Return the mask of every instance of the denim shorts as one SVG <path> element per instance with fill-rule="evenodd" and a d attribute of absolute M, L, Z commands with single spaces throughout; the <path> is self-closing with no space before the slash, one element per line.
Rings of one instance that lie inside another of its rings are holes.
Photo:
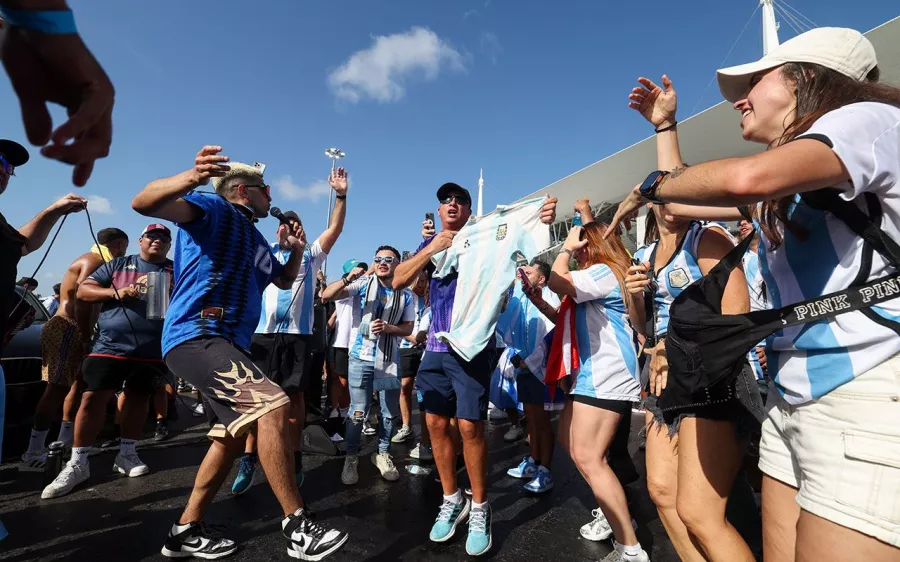
<path fill-rule="evenodd" d="M 416 387 L 422 395 L 422 404 L 426 412 L 438 415 L 476 421 L 487 419 L 489 388 L 495 351 L 491 349 L 482 351 L 468 363 L 453 352 L 438 352 L 426 351 L 422 359 L 416 380 Z"/>

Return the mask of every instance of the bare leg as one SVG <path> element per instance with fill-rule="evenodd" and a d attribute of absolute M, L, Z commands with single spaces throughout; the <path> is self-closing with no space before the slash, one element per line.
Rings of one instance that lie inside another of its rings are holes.
<path fill-rule="evenodd" d="M 186 507 L 177 524 L 181 525 L 201 521 L 215 496 L 231 469 L 235 458 L 240 451 L 244 439 L 230 437 L 214 439 L 198 470 L 194 485 Z"/>
<path fill-rule="evenodd" d="M 44 431 L 49 429 L 55 416 L 56 412 L 67 396 L 71 389 L 68 387 L 51 384 L 47 384 L 44 392 L 36 407 L 34 418 L 34 429 L 40 431 Z"/>
<path fill-rule="evenodd" d="M 74 382 L 67 393 L 63 404 L 62 421 L 67 422 L 74 422 L 78 411 L 82 393 L 84 392 L 86 385 L 82 377 L 79 375 Z"/>
<path fill-rule="evenodd" d="M 487 501 L 486 486 L 486 480 L 487 450 L 484 438 L 484 428 L 485 422 L 459 419 L 458 424 L 460 434 L 462 438 L 464 455 L 469 480 L 473 494 L 473 503 L 483 503 Z M 441 477 L 443 482 L 443 473 Z"/>
<path fill-rule="evenodd" d="M 529 404 L 525 404 L 524 408 L 526 416 L 526 426 L 529 439 L 530 455 L 538 465 L 546 466 L 545 461 L 541 447 L 541 440 L 538 434 L 539 428 L 538 411 L 543 412 L 543 406 Z"/>
<path fill-rule="evenodd" d="M 513 427 L 518 427 L 520 423 L 520 419 L 519 412 L 517 408 L 509 408 L 505 410 Z"/>
<path fill-rule="evenodd" d="M 541 465 L 549 469 L 551 468 L 555 442 L 554 433 L 549 413 L 542 409 L 537 418 L 537 435 L 540 445 Z"/>
<path fill-rule="evenodd" d="M 710 562 L 754 562 L 755 558 L 745 541 L 727 520 L 725 514 L 726 504 L 742 462 L 743 450 L 735 436 L 735 423 L 697 418 L 684 418 L 679 431 L 678 461 L 677 512 L 690 534 L 699 541 Z"/>
<path fill-rule="evenodd" d="M 412 397 L 415 380 L 415 377 L 406 377 L 401 380 L 401 390 L 399 403 L 402 422 L 402 425 L 407 427 L 411 426 Z"/>
<path fill-rule="evenodd" d="M 148 395 L 126 389 L 119 398 L 124 397 L 124 408 L 122 409 L 121 432 L 121 436 L 125 439 L 139 439 L 142 432 L 144 421 L 147 416 L 149 405 L 149 395 Z"/>
<path fill-rule="evenodd" d="M 161 385 L 155 389 L 153 397 L 153 403 L 155 414 L 157 420 L 165 420 L 168 412 L 168 394 L 166 385 Z"/>
<path fill-rule="evenodd" d="M 92 446 L 102 427 L 104 419 L 106 406 L 114 394 L 113 390 L 102 390 L 98 391 L 85 391 L 81 399 L 79 411 L 76 416 L 74 432 L 73 447 L 78 448 Z"/>
<path fill-rule="evenodd" d="M 290 427 L 288 419 L 289 413 L 288 408 L 282 407 L 263 415 L 257 422 L 257 443 L 260 460 L 271 488 L 282 508 L 285 516 L 293 513 L 303 506 L 297 485 Z"/>
<path fill-rule="evenodd" d="M 691 538 L 686 527 L 677 513 L 676 503 L 678 484 L 678 437 L 668 437 L 668 427 L 661 424 L 653 423 L 653 415 L 648 413 L 646 417 L 647 424 L 651 424 L 647 430 L 646 449 L 647 488 L 660 516 L 661 521 L 681 560 L 685 562 L 703 562 L 707 560 Z"/>
<path fill-rule="evenodd" d="M 801 511 L 797 528 L 796 562 L 818 562 L 828 560 L 837 560 L 849 562 L 867 562 L 871 561 L 888 562 L 900 562 L 900 550 L 875 538 L 839 525 L 805 511 Z"/>
<path fill-rule="evenodd" d="M 608 520 L 617 542 L 626 545 L 637 545 L 638 541 L 631 523 L 631 519 L 624 490 L 607 462 L 607 453 L 621 416 L 614 412 L 570 400 L 566 405 L 560 420 L 559 431 L 561 444 L 567 451 L 591 488 L 600 508 Z"/>
<path fill-rule="evenodd" d="M 299 452 L 301 448 L 302 433 L 305 426 L 306 407 L 305 404 L 304 393 L 300 392 L 290 395 L 290 416 L 289 420 L 292 452 Z"/>
<path fill-rule="evenodd" d="M 762 508 L 764 560 L 778 562 L 794 562 L 795 551 L 797 543 L 797 527 L 801 512 L 800 508 L 795 499 L 798 490 L 765 474 L 762 481 Z"/>
<path fill-rule="evenodd" d="M 427 427 L 430 434 L 435 463 L 439 474 L 444 495 L 449 496 L 455 494 L 458 490 L 455 467 L 456 453 L 454 442 L 450 429 L 451 418 L 429 413 L 425 415 Z"/>

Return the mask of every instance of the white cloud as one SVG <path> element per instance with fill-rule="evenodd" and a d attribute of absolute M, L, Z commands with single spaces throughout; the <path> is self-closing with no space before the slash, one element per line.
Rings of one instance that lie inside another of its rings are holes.
<path fill-rule="evenodd" d="M 479 49 L 484 54 L 489 57 L 493 65 L 497 65 L 498 63 L 499 57 L 503 50 L 498 38 L 493 32 L 483 32 L 480 39 Z"/>
<path fill-rule="evenodd" d="M 342 100 L 355 103 L 367 97 L 383 103 L 398 101 L 406 95 L 406 83 L 411 79 L 420 78 L 430 82 L 436 80 L 442 69 L 456 72 L 465 71 L 464 58 L 452 45 L 427 28 L 415 26 L 406 32 L 385 36 L 376 36 L 371 47 L 356 52 L 338 68 L 329 75 L 328 82 L 335 95 Z"/>
<path fill-rule="evenodd" d="M 472 9 L 465 12 L 464 12 L 463 16 L 463 20 L 465 20 L 472 16 L 479 15 L 481 14 L 477 11 L 478 10 Z"/>
<path fill-rule="evenodd" d="M 97 195 L 87 195 L 85 196 L 88 201 L 88 210 L 93 214 L 99 214 L 110 215 L 115 213 L 111 205 L 111 202 L 107 198 Z"/>
<path fill-rule="evenodd" d="M 320 198 L 327 197 L 332 189 L 326 180 L 317 180 L 305 186 L 301 186 L 293 181 L 292 176 L 286 175 L 273 182 L 273 185 L 279 196 L 285 199 L 294 201 L 301 200 L 308 200 L 314 202 L 318 201 Z"/>

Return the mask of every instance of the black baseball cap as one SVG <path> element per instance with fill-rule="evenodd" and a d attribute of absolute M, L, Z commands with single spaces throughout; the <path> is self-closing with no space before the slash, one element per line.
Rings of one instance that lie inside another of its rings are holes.
<path fill-rule="evenodd" d="M 6 139 L 0 139 L 0 152 L 12 166 L 17 167 L 21 166 L 28 162 L 29 158 L 29 153 L 22 145 L 14 141 Z"/>
<path fill-rule="evenodd" d="M 454 194 L 464 196 L 471 206 L 472 199 L 469 191 L 457 184 L 452 182 L 447 182 L 440 187 L 437 192 L 437 199 L 440 201 Z"/>
<path fill-rule="evenodd" d="M 296 212 L 292 210 L 289 210 L 283 213 L 284 217 L 288 219 L 290 221 L 295 221 L 299 224 L 303 224 Z"/>

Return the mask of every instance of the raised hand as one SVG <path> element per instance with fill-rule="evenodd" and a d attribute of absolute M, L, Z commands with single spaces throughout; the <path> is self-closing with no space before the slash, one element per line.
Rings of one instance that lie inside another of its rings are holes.
<path fill-rule="evenodd" d="M 626 290 L 633 295 L 641 295 L 650 285 L 651 281 L 647 274 L 650 266 L 649 262 L 645 262 L 638 265 L 632 265 L 628 270 L 625 279 Z"/>
<path fill-rule="evenodd" d="M 588 245 L 588 240 L 581 240 L 581 234 L 583 231 L 583 227 L 577 226 L 573 226 L 570 230 L 566 239 L 563 245 L 565 249 L 572 253 L 583 248 Z"/>
<path fill-rule="evenodd" d="M 556 209 L 558 201 L 558 198 L 554 197 L 548 197 L 541 209 L 541 222 L 545 224 L 552 224 L 556 218 Z"/>
<path fill-rule="evenodd" d="M 637 80 L 641 86 L 634 88 L 629 96 L 629 107 L 636 110 L 656 128 L 673 125 L 676 121 L 677 99 L 676 93 L 671 82 L 667 76 L 662 75 L 662 88 L 646 77 L 641 77 Z"/>
<path fill-rule="evenodd" d="M 291 222 L 291 231 L 287 237 L 287 243 L 291 246 L 292 250 L 301 253 L 305 251 L 307 244 L 307 240 L 305 232 L 302 226 L 301 226 L 295 222 Z"/>
<path fill-rule="evenodd" d="M 222 150 L 222 146 L 209 145 L 203 147 L 196 155 L 193 171 L 195 175 L 195 182 L 200 185 L 207 185 L 212 177 L 223 177 L 226 172 L 230 170 L 229 166 L 225 164 L 229 161 L 229 157 L 225 155 L 219 154 Z"/>
<path fill-rule="evenodd" d="M 428 238 L 434 236 L 436 232 L 435 228 L 434 221 L 426 219 L 423 223 L 422 231 L 421 233 L 423 238 Z"/>
<path fill-rule="evenodd" d="M 614 216 L 611 220 L 608 227 L 603 235 L 604 240 L 613 234 L 621 232 L 621 224 L 630 229 L 631 221 L 636 215 L 641 206 L 645 204 L 640 194 L 639 190 L 640 184 L 638 184 L 633 189 L 619 205 Z"/>
<path fill-rule="evenodd" d="M 348 188 L 348 175 L 344 167 L 338 167 L 340 168 L 333 169 L 329 177 L 328 181 L 331 186 L 338 195 L 342 196 L 346 195 Z"/>
<path fill-rule="evenodd" d="M 77 34 L 46 34 L 30 32 L 16 26 L 5 26 L 0 41 L 0 57 L 19 100 L 26 134 L 32 144 L 43 147 L 41 151 L 44 156 L 73 165 L 73 183 L 79 187 L 84 186 L 92 173 L 95 160 L 108 156 L 112 135 L 112 112 L 114 101 L 114 89 L 106 73 Z M 54 131 L 52 119 L 47 107 L 48 101 L 66 107 L 69 119 Z"/>
<path fill-rule="evenodd" d="M 85 209 L 88 203 L 88 201 L 84 198 L 73 194 L 69 194 L 54 202 L 48 209 L 47 211 L 56 212 L 62 215 L 75 212 L 79 212 Z"/>

